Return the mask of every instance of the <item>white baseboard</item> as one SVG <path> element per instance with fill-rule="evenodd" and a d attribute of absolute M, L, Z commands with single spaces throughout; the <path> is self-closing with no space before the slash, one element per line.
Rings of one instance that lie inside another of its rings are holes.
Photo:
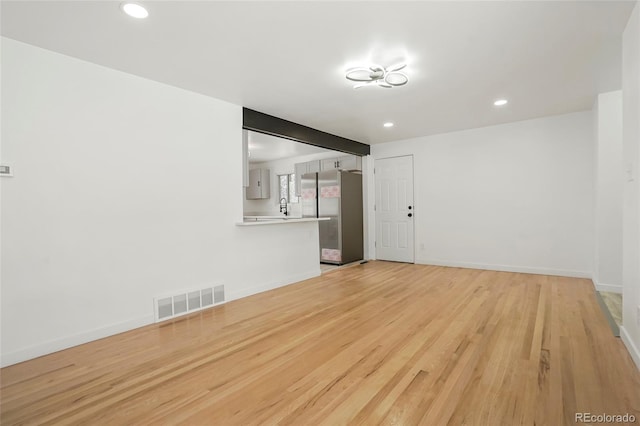
<path fill-rule="evenodd" d="M 2 355 L 0 359 L 0 366 L 4 367 L 65 349 L 92 341 L 107 337 L 137 328 L 154 323 L 154 319 L 153 315 L 149 315 L 99 328 L 69 336 L 45 342 Z"/>
<path fill-rule="evenodd" d="M 435 259 L 417 259 L 415 263 L 420 264 L 465 268 L 509 272 L 523 273 L 569 277 L 582 278 L 592 278 L 592 275 L 590 271 L 581 271 L 533 267 L 519 266 L 492 264 L 486 264 L 467 262 L 450 261 Z"/>
<path fill-rule="evenodd" d="M 322 275 L 318 264 L 317 270 L 289 276 L 283 279 L 264 284 L 257 286 L 234 291 L 228 291 L 227 301 L 234 300 L 260 293 L 308 279 Z"/>
<path fill-rule="evenodd" d="M 599 283 L 596 278 L 592 278 L 592 281 L 597 291 L 611 292 L 614 293 L 622 294 L 623 290 L 623 289 L 622 285 L 615 285 L 603 283 Z"/>
<path fill-rule="evenodd" d="M 620 336 L 623 342 L 631 356 L 638 370 L 640 370 L 640 351 L 638 347 L 634 343 L 624 326 L 620 326 Z"/>

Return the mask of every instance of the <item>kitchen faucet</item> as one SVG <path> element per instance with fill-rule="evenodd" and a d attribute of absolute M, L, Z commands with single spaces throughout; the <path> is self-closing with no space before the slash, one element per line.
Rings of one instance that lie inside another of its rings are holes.
<path fill-rule="evenodd" d="M 287 201 L 284 197 L 280 199 L 280 212 L 285 214 L 283 215 L 287 216 L 288 214 L 287 205 Z"/>

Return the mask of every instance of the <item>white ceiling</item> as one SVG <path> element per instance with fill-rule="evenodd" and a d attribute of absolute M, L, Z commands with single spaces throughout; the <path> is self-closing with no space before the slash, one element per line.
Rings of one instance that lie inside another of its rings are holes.
<path fill-rule="evenodd" d="M 621 34 L 635 2 L 547 1 L 339 2 L 242 2 L 142 1 L 151 14 L 147 20 L 136 20 L 121 13 L 118 2 L 2 1 L 2 34 L 11 38 L 158 81 L 208 95 L 361 142 L 376 143 L 507 122 L 591 108 L 595 94 L 621 88 Z M 348 67 L 373 62 L 388 66 L 402 59 L 408 62 L 409 85 L 393 89 L 371 88 L 353 90 L 343 74 Z M 494 108 L 492 101 L 505 96 L 510 102 L 507 107 Z M 384 121 L 396 122 L 391 130 L 381 127 Z"/>
<path fill-rule="evenodd" d="M 250 153 L 249 162 L 253 163 L 271 161 L 288 158 L 298 157 L 306 155 L 329 152 L 329 150 L 298 142 L 251 131 L 248 131 L 248 137 L 249 151 Z"/>

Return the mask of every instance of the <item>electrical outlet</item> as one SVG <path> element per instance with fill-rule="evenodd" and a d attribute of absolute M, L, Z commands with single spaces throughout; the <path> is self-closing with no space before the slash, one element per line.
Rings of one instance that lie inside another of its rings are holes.
<path fill-rule="evenodd" d="M 638 305 L 637 308 L 636 318 L 637 326 L 640 327 L 640 305 Z"/>
<path fill-rule="evenodd" d="M 420 245 L 420 250 L 425 250 L 425 245 L 426 244 L 422 243 Z"/>

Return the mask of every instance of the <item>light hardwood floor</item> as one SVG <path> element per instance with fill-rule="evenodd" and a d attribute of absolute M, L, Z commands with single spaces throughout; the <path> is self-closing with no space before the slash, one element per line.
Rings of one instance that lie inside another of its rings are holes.
<path fill-rule="evenodd" d="M 574 424 L 574 412 L 619 414 L 632 413 L 640 420 L 640 376 L 620 340 L 613 337 L 596 301 L 590 280 L 383 262 L 372 262 L 229 303 L 185 318 L 140 329 L 2 369 L 1 424 L 153 424 L 232 425 L 236 424 L 329 425 L 351 424 L 444 425 L 549 425 Z"/>

